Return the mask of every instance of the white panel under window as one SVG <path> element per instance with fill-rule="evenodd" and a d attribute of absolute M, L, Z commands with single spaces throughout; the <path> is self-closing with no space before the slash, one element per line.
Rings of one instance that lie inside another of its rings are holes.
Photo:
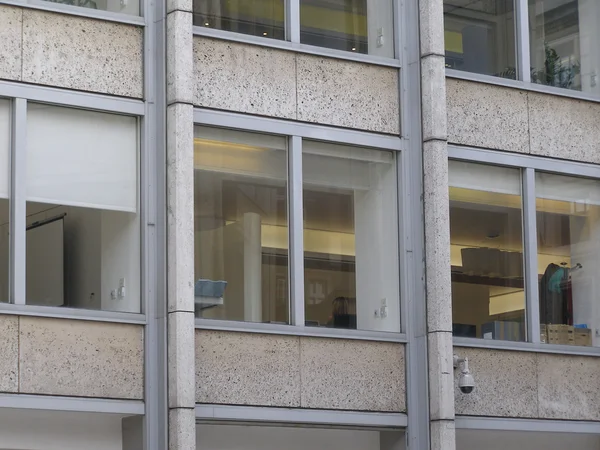
<path fill-rule="evenodd" d="M 579 204 L 600 205 L 600 180 L 558 175 L 547 173 L 536 172 L 536 197 L 551 200 L 564 201 Z"/>
<path fill-rule="evenodd" d="M 27 200 L 39 202 L 120 211 L 137 212 L 137 150 L 138 146 L 137 119 L 132 117 L 29 103 L 28 107 L 27 124 Z"/>
<path fill-rule="evenodd" d="M 512 168 L 478 164 L 459 161 L 449 161 L 449 186 L 451 187 L 513 195 L 520 195 L 521 191 L 521 185 L 520 172 Z"/>
<path fill-rule="evenodd" d="M 10 117 L 10 103 L 8 100 L 0 99 L 0 198 L 8 199 L 9 191 L 10 160 L 9 156 L 10 152 L 10 128 L 11 124 Z"/>

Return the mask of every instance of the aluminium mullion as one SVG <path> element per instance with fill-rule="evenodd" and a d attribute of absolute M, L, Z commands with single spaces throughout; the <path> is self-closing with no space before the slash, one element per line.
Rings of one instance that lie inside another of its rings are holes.
<path fill-rule="evenodd" d="M 10 290 L 9 295 L 12 303 L 19 305 L 26 305 L 26 169 L 27 99 L 16 98 L 13 103 L 12 113 L 11 158 L 10 226 L 9 277 Z"/>
<path fill-rule="evenodd" d="M 515 12 L 516 18 L 515 22 L 516 32 L 516 40 L 518 79 L 525 82 L 531 82 L 530 40 L 529 33 L 529 11 L 528 0 L 515 0 Z"/>
<path fill-rule="evenodd" d="M 535 175 L 534 169 L 530 168 L 523 169 L 523 209 L 525 270 L 526 310 L 527 330 L 528 342 L 540 343 L 539 289 L 538 272 L 538 261 L 536 210 Z"/>
<path fill-rule="evenodd" d="M 304 283 L 303 225 L 303 195 L 302 172 L 302 139 L 298 136 L 289 137 L 288 155 L 288 181 L 289 203 L 288 211 L 289 237 L 289 282 L 291 321 L 292 325 L 305 327 Z"/>
<path fill-rule="evenodd" d="M 300 0 L 287 0 L 285 5 L 286 9 L 286 36 L 287 40 L 293 43 L 300 43 Z"/>

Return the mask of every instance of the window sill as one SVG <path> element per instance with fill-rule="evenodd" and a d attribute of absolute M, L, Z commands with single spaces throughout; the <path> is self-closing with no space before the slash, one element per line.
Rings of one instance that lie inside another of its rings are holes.
<path fill-rule="evenodd" d="M 287 51 L 344 60 L 389 67 L 400 68 L 400 60 L 392 58 L 361 54 L 320 47 L 256 36 L 227 31 L 208 28 L 197 26 L 193 26 L 193 35 L 246 44 L 267 47 Z"/>
<path fill-rule="evenodd" d="M 53 3 L 43 0 L 0 0 L 0 5 L 7 5 L 57 13 L 119 23 L 140 26 L 145 26 L 145 20 L 143 17 L 107 11 L 99 10 L 76 6 Z"/>
<path fill-rule="evenodd" d="M 566 355 L 589 356 L 600 357 L 600 348 L 594 347 L 588 347 L 564 345 L 559 345 L 539 343 L 523 342 L 504 341 L 469 338 L 462 338 L 458 337 L 453 339 L 453 345 L 456 347 L 463 347 L 480 348 L 494 350 L 519 351 L 528 352 L 558 354 Z"/>
<path fill-rule="evenodd" d="M 259 323 L 228 321 L 196 318 L 195 329 L 221 331 L 240 332 L 281 335 L 329 338 L 387 342 L 407 343 L 406 335 L 401 333 L 338 329 L 313 327 L 305 327 L 279 324 Z"/>
<path fill-rule="evenodd" d="M 12 315 L 52 318 L 80 320 L 102 322 L 122 323 L 146 325 L 146 318 L 145 314 L 92 310 L 63 307 L 41 306 L 0 303 L 0 315 Z"/>
<path fill-rule="evenodd" d="M 446 77 L 449 78 L 482 83 L 499 86 L 512 88 L 527 91 L 563 97 L 600 103 L 600 96 L 572 90 L 543 85 L 534 83 L 502 78 L 493 76 L 467 72 L 453 69 L 446 69 Z"/>

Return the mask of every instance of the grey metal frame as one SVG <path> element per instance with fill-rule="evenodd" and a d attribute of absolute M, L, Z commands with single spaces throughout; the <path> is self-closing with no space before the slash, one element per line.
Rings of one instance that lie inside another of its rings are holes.
<path fill-rule="evenodd" d="M 226 112 L 195 108 L 194 113 L 194 122 L 201 125 L 282 135 L 288 137 L 288 207 L 290 266 L 290 325 L 270 324 L 196 318 L 196 329 L 226 330 L 276 334 L 401 342 L 406 342 L 406 337 L 403 333 L 403 285 L 412 276 L 410 267 L 404 268 L 404 255 L 400 255 L 405 242 L 410 241 L 411 237 L 405 235 L 401 220 L 413 216 L 411 212 L 403 210 L 410 206 L 399 199 L 398 220 L 400 231 L 399 265 L 402 269 L 402 276 L 400 280 L 400 333 L 308 327 L 304 326 L 304 284 L 303 251 L 302 160 L 302 147 L 303 139 L 311 139 L 391 151 L 395 151 L 397 156 L 398 198 L 402 198 L 411 187 L 408 183 L 410 178 L 403 175 L 409 172 L 408 159 L 403 157 L 404 140 L 398 137 L 353 130 L 348 130 L 325 126 Z"/>
<path fill-rule="evenodd" d="M 595 422 L 563 420 L 512 418 L 479 417 L 469 416 L 457 416 L 455 420 L 456 429 L 514 431 L 540 432 L 547 433 L 565 433 L 588 434 L 600 434 L 600 422 Z"/>
<path fill-rule="evenodd" d="M 16 394 L 0 394 L 0 408 L 27 409 L 54 411 L 90 412 L 95 413 L 116 414 L 125 416 L 136 415 L 143 415 L 145 411 L 144 401 L 135 400 L 120 400 L 96 398 L 89 398 L 58 396 L 38 395 Z"/>
<path fill-rule="evenodd" d="M 407 415 L 403 413 L 388 413 L 323 410 L 315 409 L 283 408 L 202 404 L 196 406 L 196 418 L 198 423 L 222 423 L 233 422 L 239 424 L 257 422 L 263 426 L 288 424 L 293 425 L 306 425 L 371 428 L 382 429 L 401 429 L 407 426 Z"/>
<path fill-rule="evenodd" d="M 199 26 L 193 26 L 194 35 L 230 41 L 257 45 L 284 50 L 345 60 L 355 61 L 377 65 L 400 68 L 401 64 L 400 51 L 402 47 L 394 45 L 394 58 L 371 55 L 360 54 L 339 50 L 304 44 L 300 43 L 300 0 L 284 0 L 285 16 L 285 40 L 280 40 L 267 38 L 222 30 L 207 28 Z M 397 1 L 393 1 L 394 17 L 394 44 L 398 43 L 401 25 L 397 12 L 399 8 Z"/>
<path fill-rule="evenodd" d="M 145 19 L 141 17 L 142 9 L 140 4 L 140 16 L 137 16 L 109 11 L 105 11 L 82 7 L 62 4 L 40 0 L 0 0 L 0 5 L 7 5 L 58 13 L 66 15 L 76 16 L 132 25 L 145 26 Z"/>
<path fill-rule="evenodd" d="M 590 347 L 579 347 L 541 343 L 539 308 L 539 297 L 537 275 L 537 239 L 536 214 L 535 172 L 538 171 L 576 177 L 584 177 L 600 179 L 600 166 L 578 162 L 573 162 L 519 154 L 508 153 L 474 148 L 448 145 L 448 154 L 450 159 L 516 168 L 522 172 L 523 224 L 525 275 L 527 342 L 494 341 L 471 338 L 454 338 L 455 345 L 464 346 L 533 351 L 540 352 L 600 356 L 600 348 Z"/>
<path fill-rule="evenodd" d="M 514 88 L 555 95 L 592 101 L 600 102 L 600 96 L 588 93 L 534 83 L 531 80 L 530 30 L 529 23 L 529 15 L 528 0 L 514 0 L 515 14 L 515 40 L 516 50 L 517 80 L 506 79 L 504 78 L 452 69 L 446 69 L 446 75 L 451 78 L 462 79 Z"/>

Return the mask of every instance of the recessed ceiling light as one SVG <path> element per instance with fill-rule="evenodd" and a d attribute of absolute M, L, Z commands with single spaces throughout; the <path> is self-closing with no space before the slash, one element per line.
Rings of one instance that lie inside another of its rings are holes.
<path fill-rule="evenodd" d="M 267 36 L 268 33 L 267 32 L 263 32 L 263 36 Z"/>
<path fill-rule="evenodd" d="M 354 47 L 352 47 L 352 51 L 356 51 L 356 48 Z"/>
<path fill-rule="evenodd" d="M 204 24 L 205 26 L 209 26 L 209 22 L 205 22 Z"/>

